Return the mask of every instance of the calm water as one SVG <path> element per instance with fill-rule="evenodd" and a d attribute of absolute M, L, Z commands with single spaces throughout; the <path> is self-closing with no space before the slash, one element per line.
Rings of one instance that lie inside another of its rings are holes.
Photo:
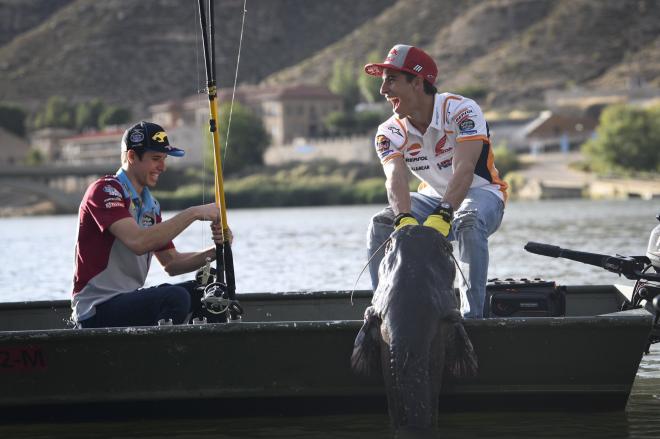
<path fill-rule="evenodd" d="M 242 293 L 287 290 L 347 289 L 368 287 L 367 274 L 357 280 L 364 263 L 366 223 L 379 206 L 358 206 L 290 209 L 252 209 L 229 211 L 229 221 L 235 235 L 234 252 L 238 291 Z M 575 200 L 509 203 L 501 229 L 491 239 L 490 277 L 541 277 L 565 284 L 633 284 L 604 270 L 564 260 L 547 258 L 526 253 L 522 247 L 529 240 L 554 244 L 573 249 L 610 254 L 638 255 L 645 252 L 650 231 L 656 224 L 654 217 L 660 210 L 660 202 L 639 200 L 596 202 Z M 231 419 L 173 419 L 102 423 L 19 425 L 0 426 L 0 438 L 256 438 L 367 438 L 388 437 L 388 419 L 382 415 Z M 558 438 L 660 438 L 660 345 L 656 345 L 650 354 L 643 358 L 630 401 L 625 411 L 610 413 L 508 413 L 444 413 L 440 419 L 442 436 L 450 438 L 480 437 L 495 438 L 531 437 Z M 69 298 L 73 248 L 76 230 L 76 216 L 51 217 L 0 219 L 0 233 L 4 247 L 0 254 L 0 301 Z M 181 251 L 192 251 L 208 245 L 210 239 L 206 226 L 196 224 L 174 242 Z M 171 281 L 155 261 L 148 284 Z"/>
<path fill-rule="evenodd" d="M 365 262 L 365 245 L 366 227 L 371 216 L 379 210 L 379 206 L 347 206 L 339 207 L 229 210 L 228 218 L 236 239 L 233 246 L 238 293 L 279 291 L 352 289 L 357 282 L 357 288 L 369 288 L 368 273 L 357 279 Z M 509 203 L 502 226 L 491 238 L 490 277 L 541 277 L 565 284 L 587 283 L 592 284 L 631 283 L 599 268 L 563 260 L 529 254 L 522 249 L 527 240 L 549 243 L 572 249 L 611 254 L 637 255 L 645 253 L 650 231 L 656 224 L 655 216 L 660 210 L 660 202 L 643 200 L 598 202 L 575 200 Z M 0 301 L 8 301 L 69 298 L 73 265 L 73 248 L 76 236 L 76 216 L 61 216 L 13 218 L 0 218 L 0 237 L 4 247 L 0 254 Z M 194 251 L 210 245 L 209 226 L 197 222 L 174 241 L 179 251 Z M 146 284 L 153 285 L 172 280 L 155 260 Z M 191 275 L 183 275 L 173 279 L 187 280 Z"/>

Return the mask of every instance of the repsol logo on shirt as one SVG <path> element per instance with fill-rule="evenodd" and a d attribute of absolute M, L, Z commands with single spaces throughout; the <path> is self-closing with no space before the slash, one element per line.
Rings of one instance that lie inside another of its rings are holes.
<path fill-rule="evenodd" d="M 422 161 L 426 161 L 428 160 L 427 156 L 421 156 L 419 157 L 406 157 L 405 160 L 408 163 L 410 163 Z"/>

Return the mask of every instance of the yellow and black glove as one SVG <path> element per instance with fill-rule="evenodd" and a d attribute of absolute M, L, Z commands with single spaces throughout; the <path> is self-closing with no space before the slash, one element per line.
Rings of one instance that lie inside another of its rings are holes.
<path fill-rule="evenodd" d="M 453 216 L 453 208 L 448 202 L 441 202 L 439 206 L 433 211 L 431 213 L 424 222 L 423 225 L 434 229 L 444 236 L 447 237 L 449 233 Z"/>
<path fill-rule="evenodd" d="M 400 213 L 395 217 L 394 221 L 395 231 L 405 226 L 410 225 L 419 225 L 418 221 L 409 213 Z"/>

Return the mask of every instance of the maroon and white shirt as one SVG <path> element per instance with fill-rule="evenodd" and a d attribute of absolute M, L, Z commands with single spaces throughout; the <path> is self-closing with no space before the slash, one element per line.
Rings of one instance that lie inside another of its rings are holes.
<path fill-rule="evenodd" d="M 121 168 L 115 176 L 105 176 L 89 186 L 82 200 L 79 210 L 78 236 L 75 251 L 75 267 L 72 302 L 73 320 L 77 322 L 92 317 L 95 313 L 95 306 L 120 294 L 134 291 L 144 286 L 153 252 L 137 256 L 108 230 L 114 222 L 131 216 L 140 227 L 149 227 L 161 222 L 161 213 L 159 205 L 145 186 L 140 197 Z M 173 242 L 169 243 L 158 251 L 174 248 Z"/>

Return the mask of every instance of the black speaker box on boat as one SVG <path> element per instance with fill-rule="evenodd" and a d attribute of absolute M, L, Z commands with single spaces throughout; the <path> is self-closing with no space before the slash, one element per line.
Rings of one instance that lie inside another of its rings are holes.
<path fill-rule="evenodd" d="M 555 281 L 547 281 L 540 279 L 496 279 L 488 280 L 484 310 L 484 317 L 556 317 L 565 315 L 565 287 L 556 285 Z"/>

